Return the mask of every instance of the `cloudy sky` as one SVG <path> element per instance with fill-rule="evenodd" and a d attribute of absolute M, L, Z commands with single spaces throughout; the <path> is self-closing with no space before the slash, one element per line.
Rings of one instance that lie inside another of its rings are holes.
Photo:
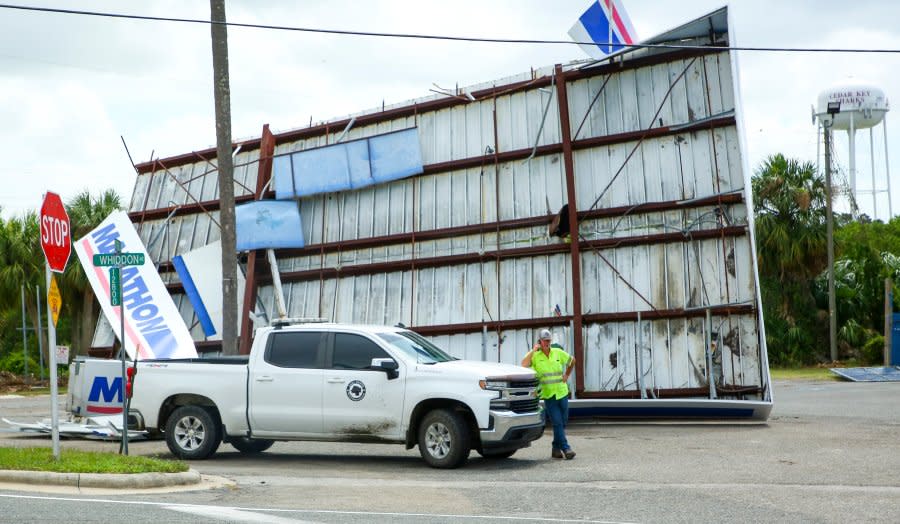
<path fill-rule="evenodd" d="M 51 189 L 67 199 L 84 190 L 116 189 L 128 203 L 135 176 L 120 137 L 124 138 L 136 163 L 207 148 L 215 145 L 210 34 L 208 25 L 118 19 L 0 9 L 0 206 L 4 217 L 39 208 L 43 192 Z M 280 132 L 371 108 L 428 95 L 435 84 L 447 88 L 470 85 L 585 57 L 575 45 L 487 44 L 344 36 L 239 28 L 229 28 L 233 139 L 259 137 L 263 123 Z M 562 40 L 590 0 L 427 0 L 407 1 L 375 0 L 225 0 L 229 22 L 365 31 L 507 38 Z M 816 161 L 816 129 L 810 118 L 810 106 L 820 91 L 853 76 L 882 88 L 889 98 L 900 97 L 900 54 L 784 53 L 744 51 L 739 58 L 749 165 L 754 169 L 769 155 L 780 152 L 805 161 Z M 768 47 L 900 49 L 900 3 L 883 1 L 791 0 L 739 0 L 732 3 L 733 36 L 741 46 Z M 205 0 L 123 2 L 116 0 L 22 0 L 21 5 L 208 20 L 210 4 Z M 623 0 L 640 37 L 653 36 L 723 6 L 723 0 Z M 857 135 L 860 187 L 870 188 L 868 132 Z M 900 169 L 900 129 L 889 116 L 888 144 L 895 169 Z M 884 186 L 884 145 L 880 128 L 875 141 L 878 172 Z M 847 134 L 837 139 L 837 161 L 847 167 Z M 900 183 L 893 183 L 895 212 L 900 213 Z M 872 214 L 871 196 L 860 198 L 861 211 Z M 885 195 L 879 203 L 879 218 L 887 218 Z"/>

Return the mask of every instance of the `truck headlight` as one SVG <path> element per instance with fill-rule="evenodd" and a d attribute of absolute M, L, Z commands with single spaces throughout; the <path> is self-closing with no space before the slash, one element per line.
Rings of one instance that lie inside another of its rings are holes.
<path fill-rule="evenodd" d="M 482 388 L 480 389 L 496 391 L 502 390 L 508 387 L 508 382 L 504 380 L 499 380 L 493 379 L 487 378 L 489 379 L 480 380 L 478 385 Z"/>

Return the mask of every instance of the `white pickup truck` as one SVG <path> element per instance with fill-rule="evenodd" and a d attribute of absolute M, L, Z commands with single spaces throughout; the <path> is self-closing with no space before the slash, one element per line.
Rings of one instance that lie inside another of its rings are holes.
<path fill-rule="evenodd" d="M 223 440 L 244 453 L 262 452 L 278 440 L 300 440 L 401 443 L 409 449 L 418 444 L 422 458 L 433 468 L 455 468 L 466 462 L 472 448 L 486 458 L 506 458 L 540 437 L 545 429 L 535 392 L 537 383 L 533 370 L 514 365 L 455 359 L 413 331 L 396 327 L 347 325 L 328 323 L 301 323 L 258 329 L 249 357 L 139 361 L 130 411 L 138 427 L 153 434 L 164 433 L 170 451 L 181 459 L 203 459 L 212 455 Z"/>

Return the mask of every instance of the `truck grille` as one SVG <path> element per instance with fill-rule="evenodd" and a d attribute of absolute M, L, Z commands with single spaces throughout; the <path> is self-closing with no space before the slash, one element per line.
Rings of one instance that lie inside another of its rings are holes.
<path fill-rule="evenodd" d="M 536 378 L 528 380 L 519 380 L 510 382 L 510 388 L 536 388 L 539 382 Z"/>
<path fill-rule="evenodd" d="M 539 400 L 535 398 L 524 400 L 517 400 L 509 402 L 509 409 L 516 413 L 525 413 L 538 411 Z"/>

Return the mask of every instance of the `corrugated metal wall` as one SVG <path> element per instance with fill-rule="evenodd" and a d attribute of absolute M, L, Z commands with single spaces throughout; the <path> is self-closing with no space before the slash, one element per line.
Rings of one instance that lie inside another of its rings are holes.
<path fill-rule="evenodd" d="M 709 330 L 718 335 L 713 365 L 716 384 L 741 398 L 760 398 L 769 382 L 760 330 L 747 202 L 749 191 L 737 129 L 732 69 L 728 52 L 654 52 L 627 54 L 618 67 L 580 71 L 572 67 L 542 70 L 479 90 L 477 99 L 428 110 L 432 97 L 410 104 L 414 109 L 395 118 L 368 111 L 371 123 L 356 124 L 346 135 L 346 140 L 417 127 L 426 174 L 359 190 L 313 196 L 300 201 L 306 249 L 277 252 L 289 316 L 328 317 L 336 321 L 387 324 L 402 323 L 423 331 L 456 356 L 517 364 L 533 343 L 538 328 L 552 324 L 555 336 L 569 348 L 580 344 L 582 377 L 579 394 L 638 391 L 641 381 L 650 390 L 698 388 L 708 385 L 706 340 Z M 172 257 L 219 239 L 216 206 L 203 207 L 219 198 L 214 161 L 196 158 L 165 169 L 158 160 L 137 179 L 130 214 L 197 340 L 203 337 L 189 303 L 179 291 L 177 275 L 167 267 Z M 573 184 L 579 227 L 580 264 L 575 275 L 570 240 L 547 234 L 550 220 L 568 203 L 567 184 Z M 337 122 L 316 133 L 276 135 L 276 155 L 332 144 L 345 128 Z M 235 155 L 236 197 L 256 191 L 259 147 Z M 273 289 L 260 269 L 259 312 L 271 317 L 274 309 Z M 564 72 L 570 142 L 561 131 L 560 94 L 554 76 Z M 385 242 L 359 247 L 354 241 L 384 237 Z M 567 174 L 565 164 L 568 147 L 575 172 Z M 581 295 L 581 311 L 574 310 L 576 286 Z M 584 323 L 580 334 L 572 331 L 575 317 Z M 712 306 L 711 323 L 703 316 Z M 448 234 L 425 234 L 453 228 Z"/>

